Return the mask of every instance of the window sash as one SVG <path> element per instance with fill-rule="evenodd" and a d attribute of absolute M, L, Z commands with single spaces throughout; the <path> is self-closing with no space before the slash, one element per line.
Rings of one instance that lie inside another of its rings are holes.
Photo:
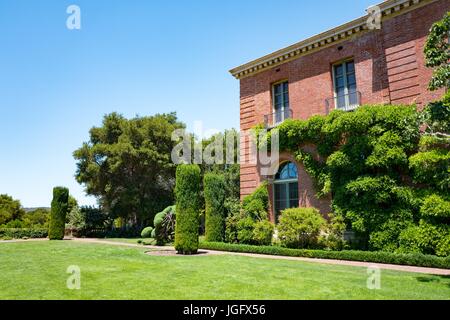
<path fill-rule="evenodd" d="M 356 74 L 355 65 L 353 60 L 340 63 L 333 66 L 333 78 L 334 96 L 336 109 L 344 109 L 348 107 L 356 105 L 358 103 L 357 98 L 357 93 Z"/>
<path fill-rule="evenodd" d="M 286 112 L 289 108 L 289 84 L 287 80 L 283 82 L 277 83 L 272 85 L 273 106 L 273 110 L 274 122 L 276 124 L 283 122 L 287 118 Z"/>
<path fill-rule="evenodd" d="M 275 219 L 278 220 L 278 217 L 281 211 L 285 209 L 298 207 L 299 203 L 298 186 L 298 179 L 292 179 L 291 180 L 275 181 L 273 185 L 273 197 L 274 211 Z"/>

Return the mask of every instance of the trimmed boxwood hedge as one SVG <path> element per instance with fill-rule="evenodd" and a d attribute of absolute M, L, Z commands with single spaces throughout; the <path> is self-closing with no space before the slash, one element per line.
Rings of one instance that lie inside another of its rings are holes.
<path fill-rule="evenodd" d="M 148 227 L 144 228 L 141 232 L 141 237 L 144 238 L 150 238 L 153 230 L 153 227 Z"/>
<path fill-rule="evenodd" d="M 193 254 L 197 253 L 198 247 L 198 242 L 200 219 L 200 211 L 201 207 L 200 202 L 201 171 L 198 165 L 188 165 L 184 164 L 178 166 L 176 172 L 176 185 L 175 189 L 176 199 L 176 216 L 175 239 L 175 248 L 179 254 Z"/>
<path fill-rule="evenodd" d="M 224 175 L 213 173 L 209 173 L 204 175 L 204 182 L 205 214 L 205 236 L 207 241 L 216 242 L 224 241 L 225 225 L 225 208 L 224 206 L 226 194 L 226 185 Z"/>
<path fill-rule="evenodd" d="M 116 229 L 100 228 L 80 229 L 74 228 L 65 228 L 65 235 L 73 235 L 74 237 L 85 238 L 83 237 L 90 238 L 136 238 L 141 236 L 139 229 L 135 228 L 120 228 Z"/>
<path fill-rule="evenodd" d="M 262 254 L 270 255 L 298 257 L 342 260 L 368 262 L 402 265 L 425 267 L 429 267 L 445 269 L 450 269 L 450 257 L 443 258 L 431 255 L 417 254 L 398 254 L 386 252 L 362 251 L 332 251 L 320 250 L 298 249 L 292 249 L 276 246 L 261 246 L 221 243 L 216 242 L 201 242 L 198 248 L 212 250 L 234 252 Z"/>
<path fill-rule="evenodd" d="M 44 228 L 0 228 L 0 239 L 4 238 L 9 239 L 35 238 L 46 238 L 48 235 L 48 230 Z"/>
<path fill-rule="evenodd" d="M 68 209 L 69 190 L 64 187 L 55 187 L 53 190 L 53 199 L 51 205 L 50 221 L 48 234 L 50 240 L 63 240 L 65 231 L 65 222 Z"/>

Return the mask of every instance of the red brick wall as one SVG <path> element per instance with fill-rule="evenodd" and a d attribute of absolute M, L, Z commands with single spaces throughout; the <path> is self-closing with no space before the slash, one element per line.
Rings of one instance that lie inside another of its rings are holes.
<path fill-rule="evenodd" d="M 314 115 L 326 113 L 325 99 L 333 97 L 332 65 L 342 60 L 351 58 L 355 61 L 357 86 L 362 96 L 362 104 L 407 104 L 415 102 L 420 107 L 442 95 L 444 91 L 428 92 L 427 87 L 433 71 L 424 66 L 423 49 L 426 37 L 433 22 L 441 19 L 446 11 L 450 10 L 450 0 L 441 0 L 400 15 L 383 22 L 381 30 L 369 31 L 362 35 L 357 35 L 351 39 L 312 53 L 255 75 L 240 80 L 240 105 L 241 133 L 264 121 L 264 115 L 272 113 L 271 87 L 273 83 L 282 80 L 288 80 L 290 104 L 294 118 L 306 119 Z M 256 165 L 245 163 L 244 158 L 249 154 L 249 144 L 241 144 L 241 197 L 251 193 L 262 180 Z M 322 213 L 329 207 L 329 200 L 327 205 L 315 198 L 312 183 L 301 173 L 302 177 L 299 182 L 301 206 L 320 205 Z"/>

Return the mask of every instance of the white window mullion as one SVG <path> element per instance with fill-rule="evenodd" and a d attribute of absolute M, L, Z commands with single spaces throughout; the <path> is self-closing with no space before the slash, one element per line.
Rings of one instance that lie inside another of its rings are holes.
<path fill-rule="evenodd" d="M 333 85 L 334 97 L 335 109 L 338 109 L 338 99 L 337 84 L 336 73 L 335 66 L 332 66 L 332 71 Z"/>
<path fill-rule="evenodd" d="M 345 105 L 345 109 L 347 110 L 349 108 L 350 104 L 348 85 L 348 79 L 347 64 L 345 61 L 343 64 L 343 77 L 344 83 Z"/>
<path fill-rule="evenodd" d="M 272 118 L 273 126 L 276 122 L 276 94 L 275 85 L 273 85 L 272 87 L 273 107 Z"/>

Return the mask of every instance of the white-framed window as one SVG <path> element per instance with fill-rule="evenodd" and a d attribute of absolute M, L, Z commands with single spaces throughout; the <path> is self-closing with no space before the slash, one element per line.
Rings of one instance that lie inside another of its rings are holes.
<path fill-rule="evenodd" d="M 290 117 L 289 100 L 289 85 L 288 81 L 282 81 L 272 85 L 273 107 L 273 121 L 275 125 L 282 122 L 286 119 Z"/>
<path fill-rule="evenodd" d="M 299 207 L 298 171 L 297 166 L 292 162 L 283 162 L 280 166 L 273 182 L 273 199 L 274 211 L 276 219 L 278 220 L 278 217 L 281 211 L 288 208 Z"/>
<path fill-rule="evenodd" d="M 333 65 L 333 77 L 334 95 L 335 105 L 336 109 L 346 110 L 346 111 L 355 109 L 360 104 L 360 100 L 359 93 L 357 90 L 356 76 L 355 71 L 355 64 L 353 60 L 343 62 Z"/>

